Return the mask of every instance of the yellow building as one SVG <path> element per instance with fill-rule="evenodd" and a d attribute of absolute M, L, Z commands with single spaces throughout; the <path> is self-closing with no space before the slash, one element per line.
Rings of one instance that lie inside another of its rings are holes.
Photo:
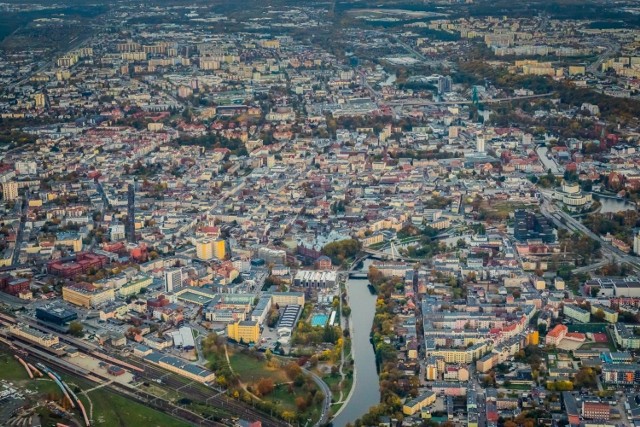
<path fill-rule="evenodd" d="M 363 247 L 367 247 L 371 246 L 375 244 L 382 243 L 384 240 L 384 235 L 380 233 L 376 233 L 369 236 L 361 238 L 361 242 Z"/>
<path fill-rule="evenodd" d="M 27 340 L 38 344 L 45 347 L 50 347 L 59 343 L 59 338 L 56 336 L 51 334 L 47 334 L 23 324 L 9 326 L 9 331 L 12 335 L 21 337 Z"/>
<path fill-rule="evenodd" d="M 196 254 L 199 259 L 204 260 L 209 260 L 213 258 L 214 254 L 213 244 L 212 240 L 208 239 L 202 239 L 197 241 L 196 242 Z"/>
<path fill-rule="evenodd" d="M 437 367 L 435 364 L 431 365 L 431 364 L 426 366 L 426 379 L 432 381 L 434 381 L 438 379 L 438 372 Z"/>
<path fill-rule="evenodd" d="M 570 76 L 581 75 L 581 74 L 584 75 L 586 71 L 586 67 L 584 66 L 570 66 L 569 65 L 568 70 Z"/>
<path fill-rule="evenodd" d="M 133 280 L 128 283 L 124 285 L 118 290 L 118 294 L 123 297 L 137 294 L 143 289 L 144 289 L 152 284 L 153 280 L 152 276 L 140 275 Z"/>
<path fill-rule="evenodd" d="M 489 347 L 487 343 L 477 343 L 468 348 L 452 349 L 440 349 L 429 351 L 429 356 L 443 357 L 445 362 L 459 364 L 464 363 L 468 364 L 480 358 L 489 351 Z"/>
<path fill-rule="evenodd" d="M 213 256 L 218 259 L 220 260 L 224 260 L 226 255 L 226 244 L 225 240 L 221 239 L 217 239 L 212 243 L 213 245 Z"/>
<path fill-rule="evenodd" d="M 37 93 L 34 97 L 35 105 L 36 108 L 44 108 L 46 103 L 46 99 L 45 95 L 41 93 Z"/>
<path fill-rule="evenodd" d="M 79 235 L 73 234 L 58 234 L 56 238 L 56 245 L 59 245 L 71 247 L 74 252 L 81 252 L 83 247 L 83 242 Z"/>
<path fill-rule="evenodd" d="M 403 406 L 403 413 L 406 415 L 411 416 L 422 410 L 422 409 L 435 403 L 436 399 L 436 393 L 429 391 L 414 399 L 407 401 Z"/>
<path fill-rule="evenodd" d="M 0 267 L 6 267 L 11 265 L 13 257 L 13 250 L 9 248 L 8 247 L 5 251 L 1 252 L 0 253 Z"/>
<path fill-rule="evenodd" d="M 539 332 L 537 331 L 531 331 L 527 336 L 527 345 L 535 345 L 535 346 L 539 345 Z"/>
<path fill-rule="evenodd" d="M 304 306 L 305 302 L 305 294 L 302 292 L 275 292 L 271 294 L 272 298 L 272 304 L 275 305 L 284 306 L 294 304 Z"/>
<path fill-rule="evenodd" d="M 115 293 L 113 289 L 103 289 L 97 288 L 91 285 L 84 286 L 80 285 L 71 285 L 62 287 L 62 295 L 64 300 L 78 306 L 82 306 L 88 308 L 94 307 L 103 303 L 115 300 Z"/>
<path fill-rule="evenodd" d="M 277 39 L 272 39 L 270 40 L 260 40 L 259 43 L 261 47 L 267 48 L 276 49 L 280 48 L 280 41 Z"/>
<path fill-rule="evenodd" d="M 238 342 L 245 343 L 253 343 L 258 342 L 260 333 L 260 329 L 259 324 L 255 321 L 241 321 L 239 322 L 231 323 L 227 325 L 227 334 L 228 338 Z"/>
<path fill-rule="evenodd" d="M 616 323 L 618 320 L 618 312 L 608 307 L 597 304 L 591 304 L 591 314 L 595 315 L 595 314 L 601 310 L 604 314 L 604 320 L 610 323 Z"/>
<path fill-rule="evenodd" d="M 492 354 L 488 354 L 483 357 L 476 362 L 476 367 L 477 371 L 481 373 L 485 373 L 492 369 L 497 363 L 498 358 L 497 354 L 493 353 Z"/>

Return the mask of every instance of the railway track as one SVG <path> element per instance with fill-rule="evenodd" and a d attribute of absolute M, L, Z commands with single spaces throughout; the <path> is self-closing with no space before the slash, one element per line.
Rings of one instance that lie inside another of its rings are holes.
<path fill-rule="evenodd" d="M 144 368 L 144 373 L 136 374 L 148 381 L 156 382 L 161 379 L 162 384 L 196 402 L 201 403 L 221 409 L 238 417 L 255 421 L 260 421 L 264 427 L 286 427 L 290 425 L 285 422 L 260 411 L 227 396 L 223 391 L 214 389 L 198 383 L 186 381 L 181 377 L 166 370 L 136 361 L 129 360 L 128 363 L 136 365 Z"/>
<path fill-rule="evenodd" d="M 57 335 L 60 340 L 74 346 L 80 351 L 89 355 L 103 360 L 109 363 L 120 366 L 146 381 L 156 382 L 160 380 L 170 389 L 178 391 L 181 395 L 194 402 L 211 406 L 222 410 L 231 416 L 260 422 L 266 427 L 289 427 L 289 424 L 242 402 L 236 400 L 229 397 L 220 390 L 192 381 L 163 369 L 142 361 L 129 359 L 125 361 L 104 353 L 102 349 L 95 345 L 60 333 L 42 324 L 26 318 L 17 319 L 0 313 L 0 323 L 10 324 L 19 321 L 26 323 L 30 326 L 45 332 Z M 73 365 L 63 359 L 57 359 L 57 363 L 63 365 L 66 370 L 76 370 L 75 374 L 83 376 L 90 380 L 95 381 L 95 376 L 107 381 L 111 379 L 95 373 L 87 371 Z M 134 393 L 143 394 L 145 399 L 157 400 L 163 400 L 136 388 Z M 167 402 L 171 407 L 172 411 L 179 411 L 180 407 Z M 123 385 L 112 383 L 114 391 Z M 40 358 L 48 353 L 33 348 L 40 353 Z M 162 408 L 156 408 L 162 411 L 174 414 L 174 412 L 166 411 Z M 209 420 L 205 417 L 200 417 L 204 423 Z M 133 393 L 132 389 L 126 388 L 128 393 Z M 148 404 L 147 400 L 143 403 Z"/>
<path fill-rule="evenodd" d="M 116 382 L 113 382 L 105 386 L 111 391 L 121 396 L 175 417 L 198 426 L 222 427 L 227 424 L 201 416 L 188 410 L 175 405 L 163 399 L 149 393 L 136 389 L 132 389 Z M 68 363 L 60 363 L 56 357 L 47 355 L 42 352 L 35 352 L 27 350 L 28 354 L 25 359 L 36 363 L 40 362 L 54 367 L 58 371 L 90 380 L 89 376 L 90 372 L 80 368 L 76 368 Z M 110 379 L 94 372 L 93 375 L 99 377 L 103 381 L 107 381 Z"/>

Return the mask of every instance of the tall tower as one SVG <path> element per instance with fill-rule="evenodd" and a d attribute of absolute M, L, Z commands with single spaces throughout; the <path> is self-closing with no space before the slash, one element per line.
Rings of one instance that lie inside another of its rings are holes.
<path fill-rule="evenodd" d="M 476 143 L 476 148 L 477 152 L 482 153 L 486 152 L 485 151 L 485 140 L 484 136 L 477 136 Z"/>
<path fill-rule="evenodd" d="M 180 288 L 182 285 L 182 268 L 176 268 L 165 271 L 164 281 L 165 279 L 165 292 L 173 292 L 176 288 Z"/>
<path fill-rule="evenodd" d="M 135 190 L 133 184 L 128 184 L 127 198 L 128 198 L 127 220 L 126 227 L 126 237 L 128 242 L 132 243 L 136 243 L 135 230 Z"/>

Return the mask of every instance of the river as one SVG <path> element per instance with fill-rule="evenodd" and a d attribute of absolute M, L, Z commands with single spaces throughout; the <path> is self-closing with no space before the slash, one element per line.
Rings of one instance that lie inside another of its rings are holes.
<path fill-rule="evenodd" d="M 377 372 L 374 352 L 370 339 L 370 334 L 375 313 L 376 297 L 370 293 L 367 279 L 349 279 L 346 286 L 351 313 L 350 319 L 352 334 L 352 355 L 354 362 L 354 384 L 350 399 L 337 415 L 332 422 L 335 427 L 343 427 L 348 423 L 352 423 L 367 412 L 369 408 L 380 402 L 379 379 Z M 363 268 L 368 269 L 369 262 L 365 262 Z"/>

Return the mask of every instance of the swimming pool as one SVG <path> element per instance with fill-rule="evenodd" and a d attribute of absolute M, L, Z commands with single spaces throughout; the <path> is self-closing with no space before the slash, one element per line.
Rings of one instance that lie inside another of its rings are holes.
<path fill-rule="evenodd" d="M 328 320 L 329 316 L 325 314 L 314 314 L 311 319 L 311 326 L 325 326 Z"/>

